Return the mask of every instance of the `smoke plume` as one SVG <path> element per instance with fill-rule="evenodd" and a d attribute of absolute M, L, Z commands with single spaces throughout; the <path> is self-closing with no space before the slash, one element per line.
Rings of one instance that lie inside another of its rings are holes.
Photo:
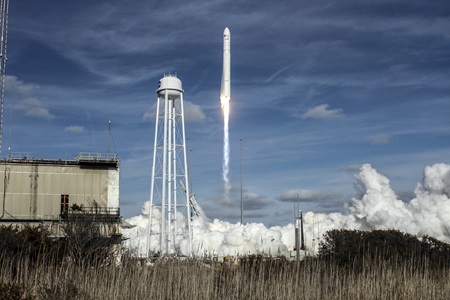
<path fill-rule="evenodd" d="M 224 117 L 224 136 L 223 159 L 223 169 L 222 174 L 224 182 L 224 187 L 226 199 L 228 196 L 228 194 L 231 188 L 229 181 L 229 157 L 230 153 L 229 140 L 229 99 L 225 97 L 221 97 L 221 103 L 223 111 Z"/>
<path fill-rule="evenodd" d="M 363 189 L 363 195 L 358 198 L 352 198 L 349 204 L 347 213 L 334 213 L 328 214 L 308 212 L 304 215 L 305 241 L 307 249 L 316 251 L 320 240 L 325 232 L 332 229 L 356 229 L 360 230 L 383 229 L 395 229 L 418 236 L 429 235 L 445 242 L 450 242 L 450 165 L 441 163 L 425 167 L 422 182 L 418 184 L 414 192 L 416 197 L 408 202 L 400 199 L 391 188 L 387 177 L 379 173 L 369 164 L 363 165 L 356 177 Z M 294 225 L 276 226 L 269 228 L 259 223 L 244 224 L 234 224 L 216 219 L 212 221 L 202 218 L 197 218 L 192 221 L 193 235 L 193 254 L 197 256 L 210 255 L 236 255 L 255 254 L 288 255 L 293 248 L 295 242 L 294 235 Z M 142 254 L 147 245 L 148 203 L 146 201 L 142 214 L 126 221 L 137 226 L 136 228 L 124 230 L 124 235 L 129 238 L 128 245 L 131 252 L 137 254 Z M 188 254 L 187 241 L 180 235 L 176 251 L 182 254 Z M 152 219 L 154 230 L 157 230 L 159 213 L 155 211 Z M 152 251 L 157 252 L 159 245 L 156 241 L 151 246 Z M 186 219 L 180 213 L 178 222 L 186 224 Z"/>

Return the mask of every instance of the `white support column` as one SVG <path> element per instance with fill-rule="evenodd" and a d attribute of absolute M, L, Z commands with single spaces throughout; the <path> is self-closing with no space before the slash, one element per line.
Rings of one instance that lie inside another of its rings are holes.
<path fill-rule="evenodd" d="M 173 100 L 168 100 L 168 123 L 167 130 L 168 134 L 167 141 L 168 165 L 167 185 L 167 195 L 168 193 L 167 200 L 167 254 L 171 253 L 172 224 L 172 211 L 173 207 L 172 200 L 172 181 L 173 159 L 172 133 L 174 135 L 173 128 L 173 117 L 172 113 L 173 111 L 172 107 L 174 102 Z"/>
<path fill-rule="evenodd" d="M 157 157 L 158 139 L 158 128 L 160 116 L 160 103 L 161 101 L 158 97 L 157 103 L 155 129 L 154 143 L 153 158 L 151 178 L 150 197 L 149 201 L 148 214 L 148 227 L 147 246 L 146 253 L 147 257 L 150 257 L 151 243 L 151 236 L 153 232 L 152 227 L 153 202 L 154 196 L 155 177 L 156 161 Z"/>
<path fill-rule="evenodd" d="M 163 256 L 173 254 L 179 254 L 175 252 L 183 249 L 183 253 L 191 256 L 192 252 L 191 211 L 189 198 L 190 194 L 186 149 L 186 138 L 184 122 L 183 92 L 181 82 L 177 77 L 168 75 L 161 79 L 157 92 L 158 96 L 155 130 L 154 148 L 150 196 L 147 251 L 148 256 L 153 252 L 158 252 Z M 152 235 L 160 234 L 159 249 L 152 244 Z M 178 222 L 178 213 L 185 213 L 187 224 Z M 160 207 L 160 224 L 152 224 L 152 220 L 158 213 Z M 184 245 L 188 244 L 188 248 L 181 249 L 181 245 L 177 244 L 182 240 Z M 186 187 L 184 191 L 181 186 Z"/>
<path fill-rule="evenodd" d="M 192 256 L 192 240 L 191 221 L 191 217 L 190 194 L 190 188 L 189 184 L 188 171 L 186 149 L 186 138 L 185 131 L 184 114 L 184 110 L 183 95 L 181 94 L 180 98 L 181 104 L 182 136 L 183 150 L 184 162 L 184 166 L 185 174 L 184 174 L 186 189 L 186 203 L 188 230 L 188 236 L 189 246 L 188 244 L 189 250 L 189 256 Z"/>
<path fill-rule="evenodd" d="M 167 247 L 165 250 L 166 232 L 166 223 L 167 205 L 166 192 L 167 186 L 166 188 L 167 178 L 167 137 L 168 125 L 167 127 L 168 119 L 168 92 L 166 89 L 165 94 L 165 98 L 164 105 L 165 109 L 164 118 L 164 123 L 163 146 L 163 162 L 162 185 L 161 208 L 161 231 L 160 246 L 161 254 L 167 254 Z"/>
<path fill-rule="evenodd" d="M 176 112 L 176 104 L 174 101 L 174 104 L 172 108 L 173 124 L 172 131 L 173 129 L 173 186 L 173 239 L 174 243 L 175 243 L 178 230 L 177 229 L 177 191 L 178 187 L 177 176 L 177 134 L 177 117 L 178 119 Z"/>

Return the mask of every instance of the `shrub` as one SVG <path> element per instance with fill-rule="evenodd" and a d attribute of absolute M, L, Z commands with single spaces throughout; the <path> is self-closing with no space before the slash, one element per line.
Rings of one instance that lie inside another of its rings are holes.
<path fill-rule="evenodd" d="M 401 261 L 403 262 L 428 260 L 435 262 L 432 264 L 436 267 L 450 266 L 450 245 L 427 236 L 420 239 L 412 235 L 395 230 L 376 230 L 370 231 L 348 230 L 331 230 L 326 233 L 323 240 L 319 246 L 319 257 L 335 260 L 340 265 L 356 265 L 361 264 L 363 260 L 371 260 L 380 259 L 394 263 Z"/>
<path fill-rule="evenodd" d="M 24 287 L 18 284 L 14 283 L 0 283 L 0 300 L 29 300 L 33 299 L 29 296 L 27 296 Z"/>

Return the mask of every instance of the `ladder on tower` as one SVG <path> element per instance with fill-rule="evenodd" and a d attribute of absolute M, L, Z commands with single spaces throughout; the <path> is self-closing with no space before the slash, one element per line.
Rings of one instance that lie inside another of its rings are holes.
<path fill-rule="evenodd" d="M 199 217 L 201 216 L 206 217 L 202 209 L 198 204 L 193 193 L 190 193 L 189 197 L 189 201 L 191 208 L 193 214 L 195 214 L 195 216 Z M 186 192 L 187 192 L 185 187 L 181 181 L 180 183 L 180 187 Z"/>

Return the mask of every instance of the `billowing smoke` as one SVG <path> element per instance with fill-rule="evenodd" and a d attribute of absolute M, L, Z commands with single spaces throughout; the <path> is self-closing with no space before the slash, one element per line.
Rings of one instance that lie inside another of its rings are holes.
<path fill-rule="evenodd" d="M 316 214 L 308 211 L 304 216 L 305 237 L 306 247 L 311 250 L 317 250 L 318 243 L 325 232 L 332 229 L 357 229 L 361 230 L 382 229 L 395 229 L 418 236 L 429 235 L 445 242 L 450 242 L 450 165 L 440 163 L 425 167 L 422 183 L 418 184 L 414 192 L 416 197 L 408 202 L 402 201 L 395 193 L 390 186 L 388 178 L 378 172 L 368 164 L 363 165 L 355 178 L 361 183 L 363 193 L 360 198 L 353 198 L 349 204 L 347 213 Z M 197 218 L 192 222 L 193 232 L 193 253 L 198 256 L 207 255 L 237 255 L 254 254 L 287 255 L 294 245 L 294 225 L 278 226 L 267 228 L 262 224 L 254 223 L 243 225 L 217 220 L 210 221 L 203 218 Z M 133 254 L 144 254 L 147 244 L 148 220 L 147 216 L 148 204 L 146 203 L 141 215 L 129 219 L 126 221 L 137 226 L 134 229 L 124 230 L 124 235 L 129 238 L 128 245 Z M 188 254 L 187 241 L 180 235 L 177 251 L 182 254 Z M 152 251 L 157 252 L 159 246 L 156 241 L 151 247 Z M 179 224 L 186 221 L 183 216 L 179 218 Z M 153 226 L 159 226 L 158 221 L 154 220 Z M 157 218 L 157 212 L 152 214 Z"/>

